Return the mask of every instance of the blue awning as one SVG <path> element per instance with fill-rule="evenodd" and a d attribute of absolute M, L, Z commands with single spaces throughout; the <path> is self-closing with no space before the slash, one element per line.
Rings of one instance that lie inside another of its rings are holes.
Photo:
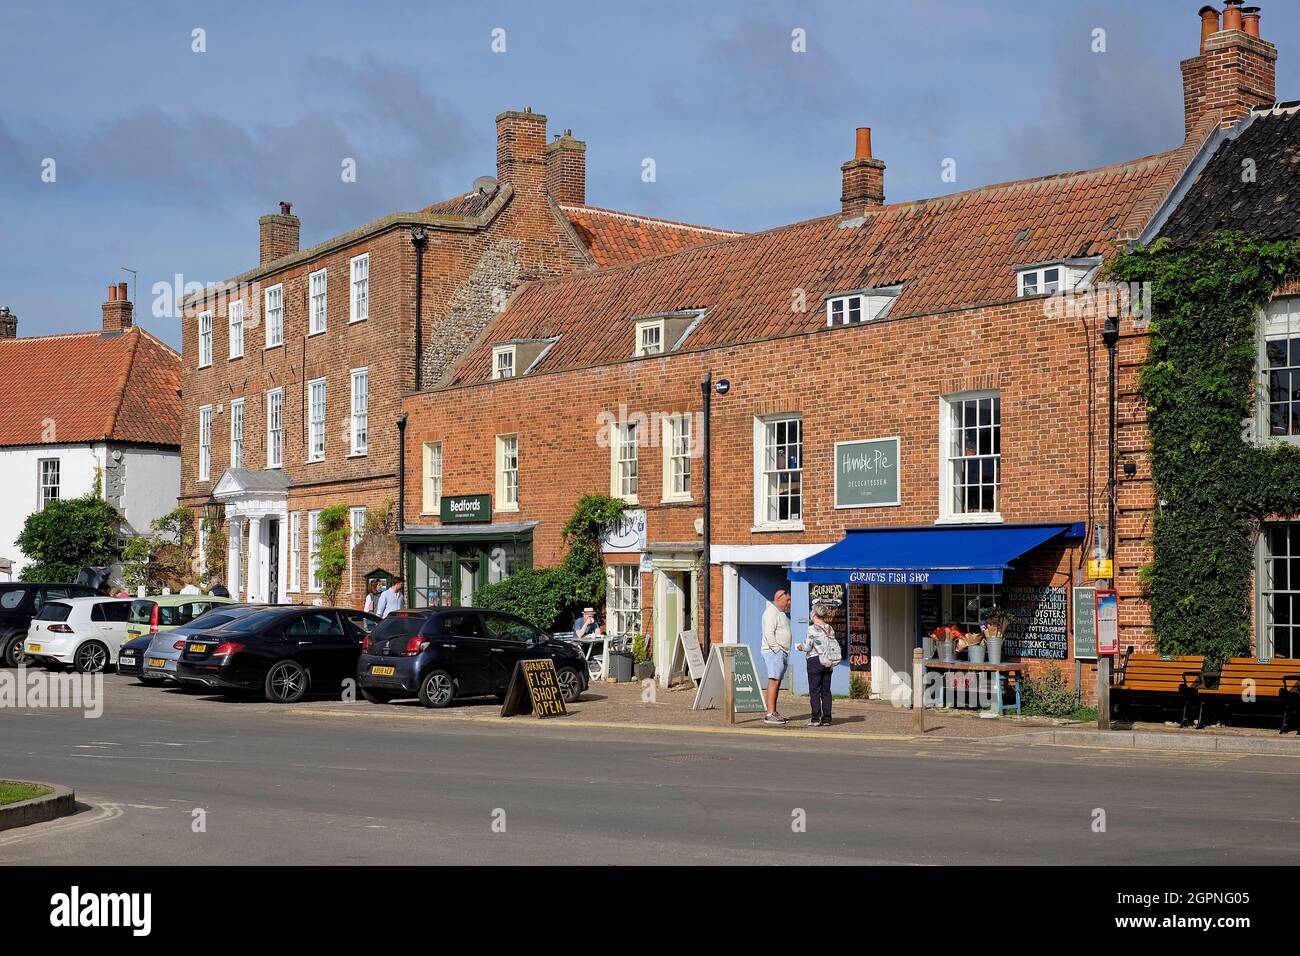
<path fill-rule="evenodd" d="M 1083 522 L 1044 524 L 942 526 L 899 528 L 848 529 L 843 540 L 789 567 L 790 581 L 853 584 L 998 584 L 1017 558 L 1058 537 L 1081 539 L 1086 535 Z"/>

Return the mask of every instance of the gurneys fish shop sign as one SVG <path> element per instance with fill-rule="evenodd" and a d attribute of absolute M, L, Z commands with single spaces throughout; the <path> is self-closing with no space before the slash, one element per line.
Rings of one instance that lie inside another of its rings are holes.
<path fill-rule="evenodd" d="M 856 508 L 900 505 L 899 454 L 899 437 L 889 437 L 869 440 L 840 442 L 835 444 L 835 508 Z"/>

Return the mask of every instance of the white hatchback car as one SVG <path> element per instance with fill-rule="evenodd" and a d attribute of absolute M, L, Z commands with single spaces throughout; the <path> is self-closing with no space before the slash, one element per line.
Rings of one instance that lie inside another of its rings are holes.
<path fill-rule="evenodd" d="M 128 618 L 132 600 L 96 596 L 46 602 L 30 625 L 23 652 L 34 662 L 49 665 L 72 665 L 77 672 L 90 673 L 103 671 L 114 662 L 121 644 L 128 640 Z"/>

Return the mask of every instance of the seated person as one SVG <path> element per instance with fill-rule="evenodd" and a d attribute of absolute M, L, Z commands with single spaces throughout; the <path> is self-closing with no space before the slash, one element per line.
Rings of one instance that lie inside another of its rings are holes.
<path fill-rule="evenodd" d="M 592 639 L 603 635 L 603 631 L 601 626 L 595 615 L 595 609 L 591 607 L 585 607 L 581 617 L 574 622 L 574 637 L 581 639 Z"/>

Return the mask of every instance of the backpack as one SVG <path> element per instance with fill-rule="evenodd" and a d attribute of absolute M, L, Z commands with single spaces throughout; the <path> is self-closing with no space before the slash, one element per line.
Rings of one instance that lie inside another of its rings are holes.
<path fill-rule="evenodd" d="M 821 633 L 821 643 L 825 650 L 818 649 L 818 656 L 822 665 L 826 667 L 835 667 L 842 659 L 842 652 L 839 641 L 817 625 L 812 625 Z"/>

